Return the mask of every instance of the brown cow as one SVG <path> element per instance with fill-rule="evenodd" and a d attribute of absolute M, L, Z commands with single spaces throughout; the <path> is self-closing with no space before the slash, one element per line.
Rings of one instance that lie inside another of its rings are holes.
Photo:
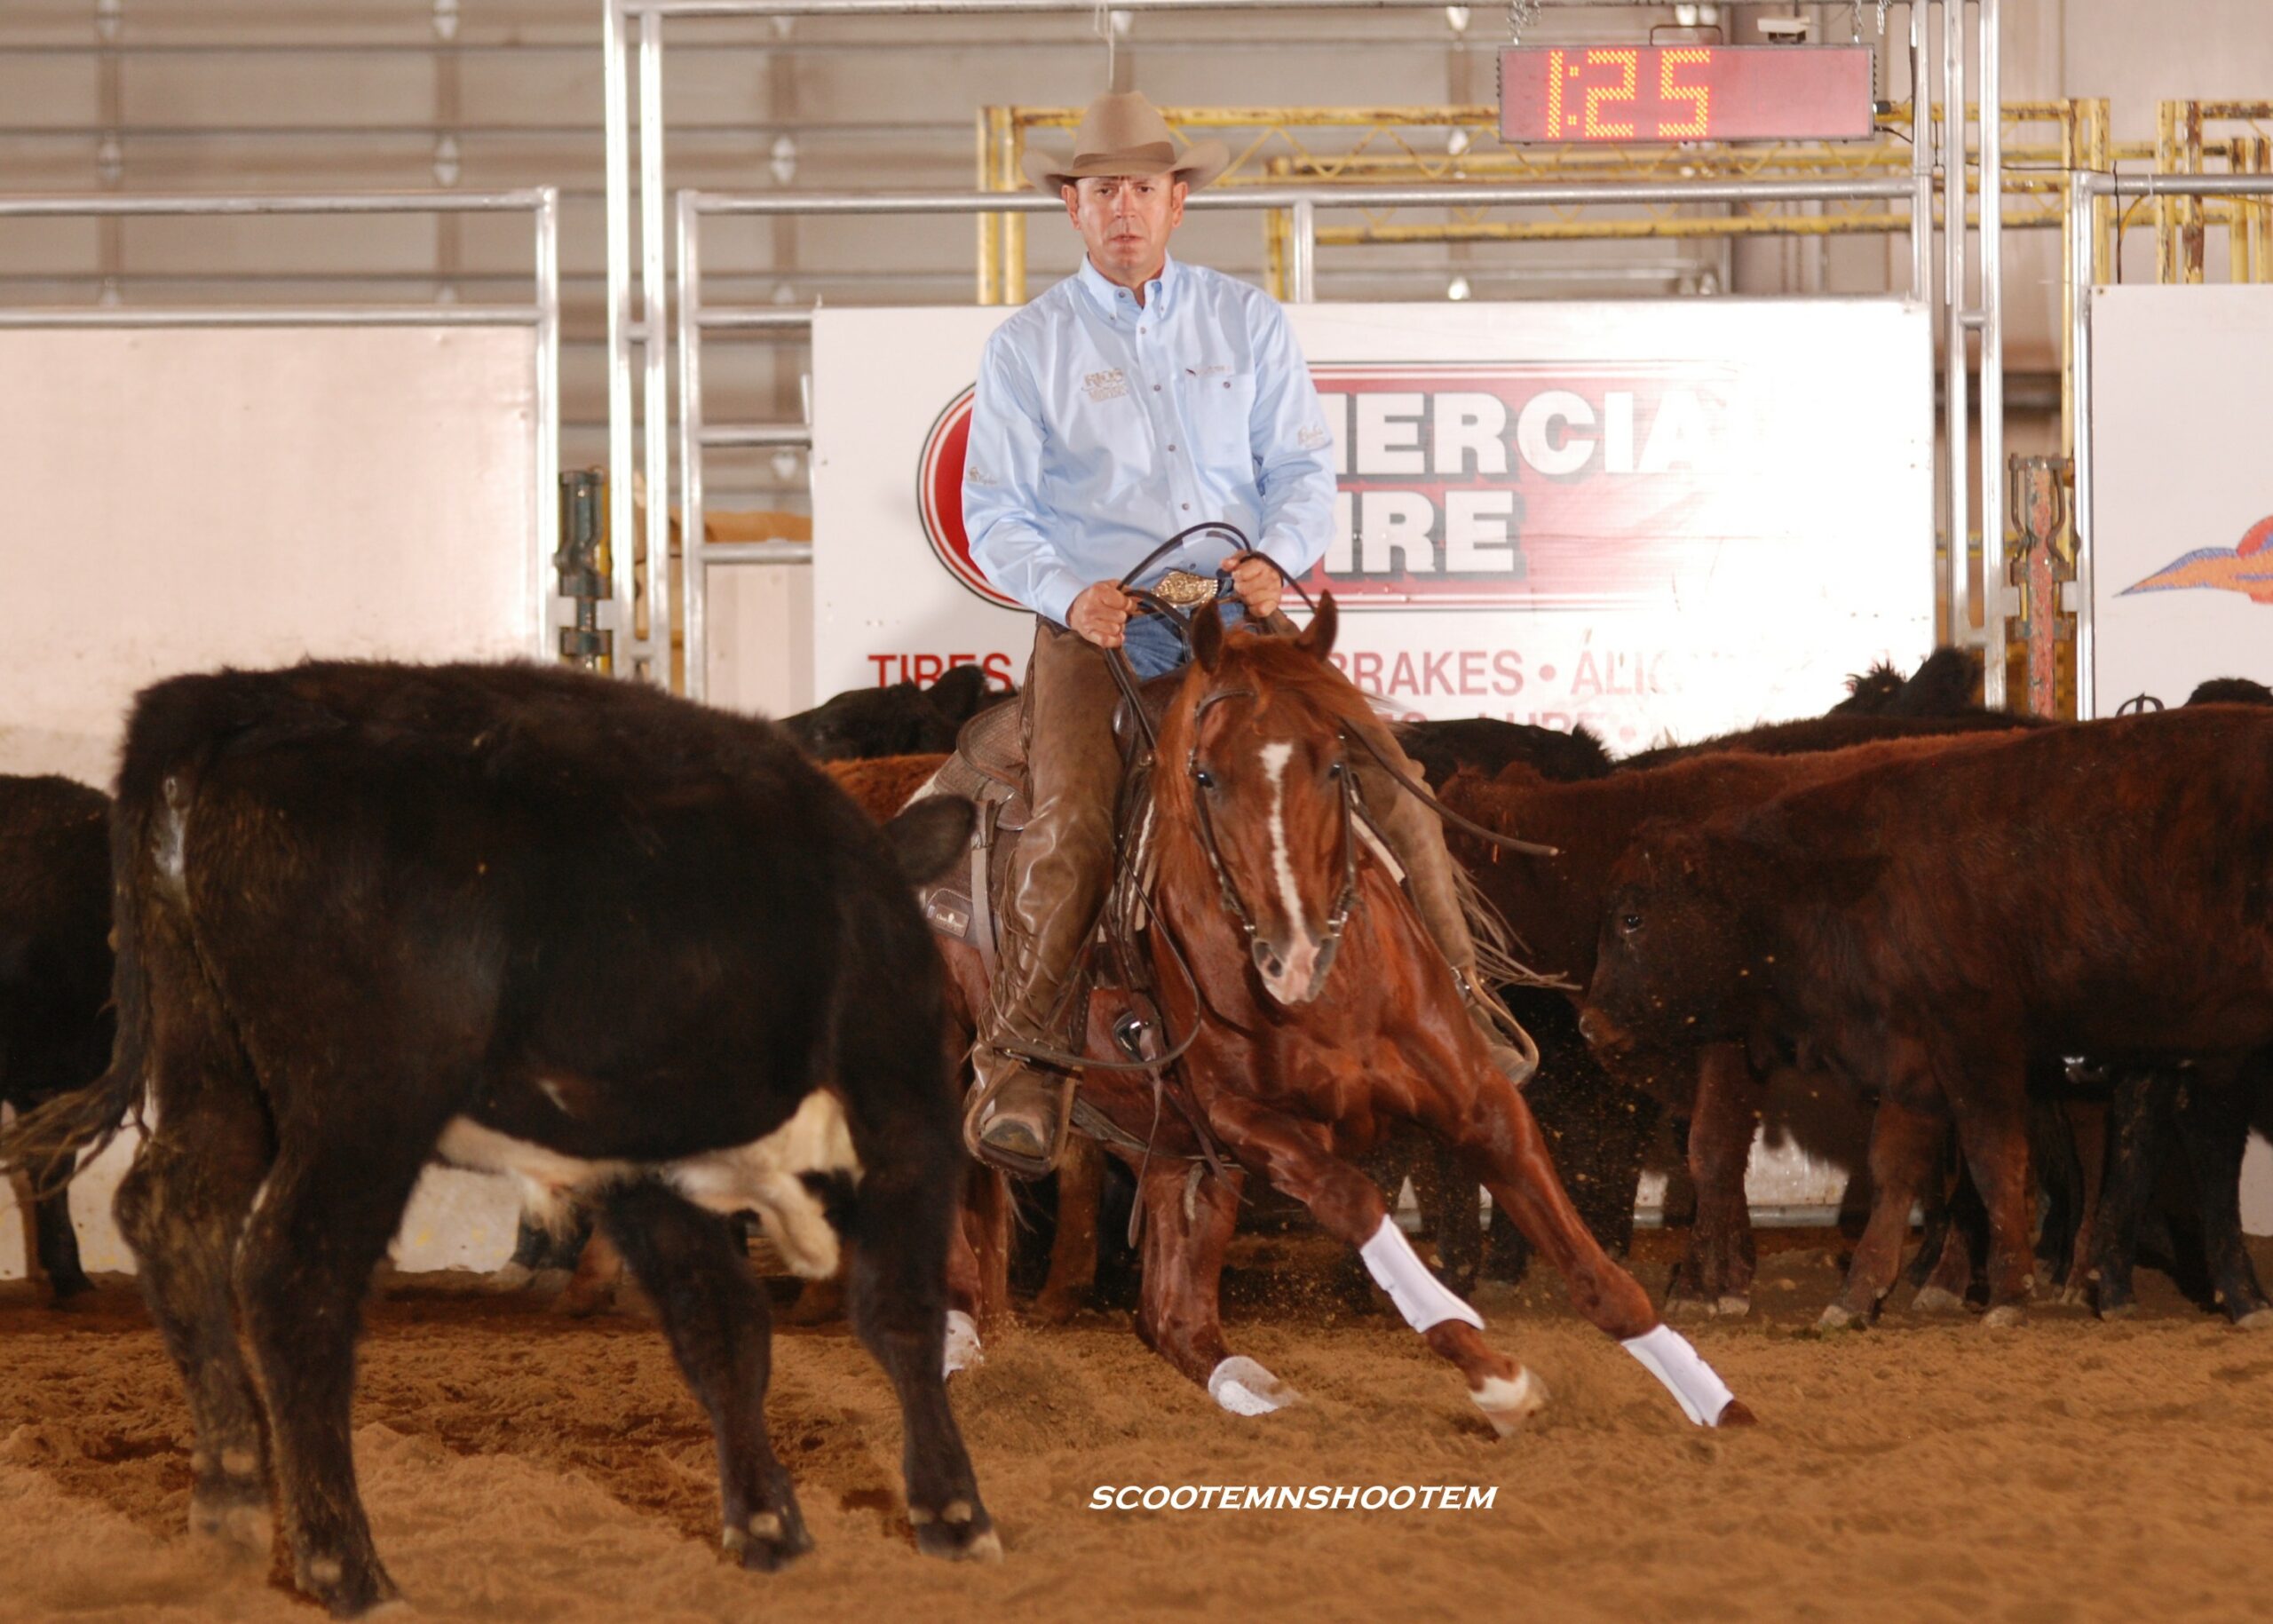
<path fill-rule="evenodd" d="M 1473 837 L 1453 832 L 1448 841 L 1520 938 L 1533 966 L 1583 989 L 1594 973 L 1597 935 L 1614 866 L 1643 825 L 1654 820 L 1689 824 L 1873 764 L 1975 745 L 1974 740 L 1936 736 L 1808 755 L 1709 754 L 1648 772 L 1621 772 L 1591 782 L 1557 784 L 1514 768 L 1489 785 L 1464 777 L 1447 787 L 1444 798 L 1453 810 L 1485 827 L 1557 847 L 1554 859 L 1504 857 Z M 1741 1313 L 1747 1308 L 1754 1259 L 1743 1181 L 1762 1101 L 1762 1079 L 1738 1044 L 1715 1044 L 1676 1056 L 1643 1055 L 1618 1068 L 1619 1077 L 1691 1119 L 1688 1151 L 1698 1204 L 1690 1255 L 1677 1271 L 1667 1308 Z"/>
<path fill-rule="evenodd" d="M 1913 1199 L 1950 1120 L 1988 1213 L 1990 1324 L 2017 1323 L 2031 1284 L 2024 1075 L 2031 1058 L 2079 1052 L 2149 1062 L 2180 1057 L 2240 1057 L 2273 1040 L 2273 717 L 2253 708 L 2214 706 L 2098 723 L 1884 762 L 1691 828 L 1646 831 L 1620 864 L 1600 935 L 1585 1025 L 1596 1045 L 1616 1054 L 1742 1042 L 1756 1051 L 1814 1059 L 1881 1100 L 1871 1148 L 1875 1207 L 1829 1325 L 1865 1321 L 1894 1280 Z"/>

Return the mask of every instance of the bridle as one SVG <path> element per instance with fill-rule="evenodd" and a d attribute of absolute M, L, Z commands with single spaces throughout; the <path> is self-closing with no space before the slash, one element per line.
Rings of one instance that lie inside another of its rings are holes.
<path fill-rule="evenodd" d="M 1239 891 L 1222 857 L 1199 757 L 1200 728 L 1208 709 L 1215 704 L 1239 698 L 1255 699 L 1252 689 L 1226 689 L 1208 693 L 1195 705 L 1192 721 L 1192 737 L 1185 764 L 1192 785 L 1196 825 L 1202 850 L 1217 881 L 1224 905 L 1245 933 L 1251 958 L 1261 951 L 1258 922 Z M 1341 814 L 1342 888 L 1326 922 L 1312 984 L 1321 981 L 1330 969 L 1344 930 L 1358 900 L 1357 833 L 1358 811 L 1352 774 L 1347 762 L 1346 734 L 1343 753 L 1334 764 Z"/>

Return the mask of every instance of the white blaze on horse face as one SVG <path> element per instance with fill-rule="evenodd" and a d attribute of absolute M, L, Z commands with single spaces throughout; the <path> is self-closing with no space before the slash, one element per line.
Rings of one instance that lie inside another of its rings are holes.
<path fill-rule="evenodd" d="M 1260 756 L 1271 794 L 1269 828 L 1275 879 L 1287 924 L 1277 974 L 1263 970 L 1267 990 L 1282 1004 L 1292 1005 L 1305 1002 L 1313 991 L 1312 979 L 1321 946 L 1311 931 L 1292 866 L 1285 815 L 1285 773 L 1295 748 L 1291 742 L 1277 741 L 1263 746 Z"/>

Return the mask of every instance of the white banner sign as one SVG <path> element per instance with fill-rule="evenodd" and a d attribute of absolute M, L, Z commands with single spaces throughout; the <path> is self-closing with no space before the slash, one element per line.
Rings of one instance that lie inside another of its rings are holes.
<path fill-rule="evenodd" d="M 1492 716 L 1559 727 L 1587 722 L 1617 750 L 1826 709 L 1849 675 L 1882 658 L 1913 665 L 1932 644 L 1931 352 L 1926 313 L 1897 300 L 1289 306 L 1289 313 L 1327 408 L 1341 486 L 1335 535 L 1310 589 L 1330 588 L 1346 613 L 1336 658 L 1357 682 L 1408 717 Z M 1007 310 L 822 310 L 814 330 L 815 692 L 932 678 L 950 664 L 978 662 L 1004 682 L 1022 679 L 1032 626 L 972 566 L 961 521 L 960 484 L 971 386 L 983 342 Z"/>
<path fill-rule="evenodd" d="M 2273 286 L 2111 287 L 2093 295 L 2092 514 L 2095 711 L 2106 716 L 2140 694 L 2178 706 L 2204 678 L 2235 675 L 2273 684 L 2273 468 L 2268 465 L 2265 429 L 2266 381 L 2273 376 Z"/>

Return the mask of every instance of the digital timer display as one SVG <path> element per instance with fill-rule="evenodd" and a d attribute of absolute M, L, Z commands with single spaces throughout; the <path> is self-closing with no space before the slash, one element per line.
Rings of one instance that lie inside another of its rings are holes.
<path fill-rule="evenodd" d="M 1873 134 L 1873 55 L 1869 47 L 1651 45 L 1506 48 L 1500 52 L 1501 139 L 1508 142 L 1595 143 L 1864 139 Z"/>

